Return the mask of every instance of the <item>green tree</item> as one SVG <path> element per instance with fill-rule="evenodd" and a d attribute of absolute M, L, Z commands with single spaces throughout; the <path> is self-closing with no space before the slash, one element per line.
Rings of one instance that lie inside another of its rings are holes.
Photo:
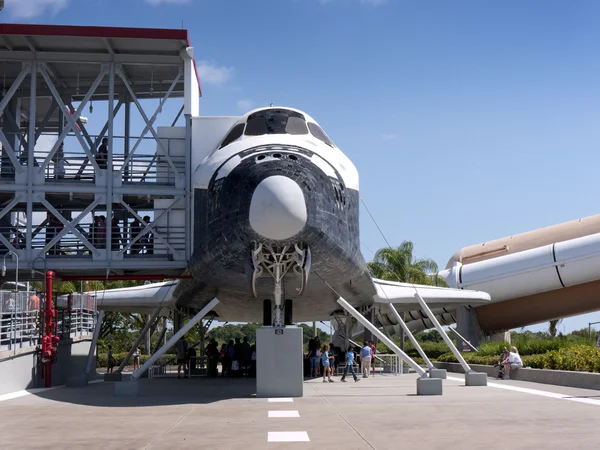
<path fill-rule="evenodd" d="M 432 259 L 426 258 L 416 259 L 413 254 L 414 247 L 412 241 L 403 241 L 398 247 L 394 248 L 389 247 L 383 248 L 377 251 L 373 261 L 367 264 L 374 277 L 385 280 L 430 285 L 442 285 L 443 281 L 437 277 L 438 267 L 436 263 Z"/>

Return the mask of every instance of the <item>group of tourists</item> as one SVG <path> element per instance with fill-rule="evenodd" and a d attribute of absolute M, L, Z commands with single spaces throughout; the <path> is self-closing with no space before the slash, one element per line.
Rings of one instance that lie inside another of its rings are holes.
<path fill-rule="evenodd" d="M 222 377 L 238 378 L 243 377 L 256 377 L 256 345 L 250 345 L 248 337 L 240 338 L 238 337 L 220 346 L 215 339 L 211 339 L 205 349 L 207 377 L 215 377 L 219 376 L 218 365 L 220 362 L 222 367 L 221 374 Z M 187 372 L 196 369 L 196 351 L 193 347 L 189 347 L 186 340 L 182 338 L 176 344 L 176 349 L 178 368 L 178 378 L 181 378 L 181 373 L 183 369 L 183 377 L 187 379 Z"/>
<path fill-rule="evenodd" d="M 318 336 L 309 340 L 307 354 L 305 355 L 306 367 L 309 377 L 313 378 L 317 378 L 322 375 L 324 383 L 335 382 L 330 376 L 335 375 L 340 364 L 344 364 L 344 371 L 340 381 L 345 382 L 345 378 L 348 372 L 352 374 L 355 382 L 359 380 L 354 367 L 355 363 L 362 373 L 362 378 L 368 378 L 370 371 L 374 377 L 375 371 L 375 359 L 376 347 L 372 341 L 365 341 L 361 347 L 350 345 L 344 353 L 339 347 L 335 347 L 333 343 L 322 345 Z"/>

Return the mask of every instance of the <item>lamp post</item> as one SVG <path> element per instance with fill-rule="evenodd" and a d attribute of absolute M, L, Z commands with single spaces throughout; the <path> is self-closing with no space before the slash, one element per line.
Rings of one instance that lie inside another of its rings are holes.
<path fill-rule="evenodd" d="M 19 259 L 17 254 L 13 251 L 9 250 L 5 255 L 3 259 L 2 276 L 5 277 L 6 275 L 6 258 L 9 254 L 13 254 L 16 258 L 16 266 L 15 293 L 15 297 L 13 306 L 11 314 L 11 326 L 13 333 L 14 351 L 16 354 L 16 337 L 15 316 L 17 304 L 18 294 L 18 281 Z"/>

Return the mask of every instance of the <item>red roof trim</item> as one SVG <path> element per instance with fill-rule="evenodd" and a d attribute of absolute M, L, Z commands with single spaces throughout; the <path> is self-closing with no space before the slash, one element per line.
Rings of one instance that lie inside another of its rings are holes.
<path fill-rule="evenodd" d="M 0 24 L 0 34 L 15 35 L 42 36 L 63 36 L 76 37 L 111 38 L 155 39 L 178 40 L 184 40 L 189 42 L 187 30 L 171 29 L 134 28 L 114 27 L 82 26 L 46 25 L 18 24 Z"/>
<path fill-rule="evenodd" d="M 173 40 L 179 40 L 187 42 L 187 46 L 191 46 L 187 30 L 173 29 L 135 28 L 115 27 L 81 26 L 45 25 L 23 24 L 4 24 L 0 23 L 0 35 L 49 36 L 82 37 L 98 38 L 125 39 L 150 39 Z M 195 59 L 193 59 L 199 91 L 200 95 L 202 95 L 201 85 Z"/>

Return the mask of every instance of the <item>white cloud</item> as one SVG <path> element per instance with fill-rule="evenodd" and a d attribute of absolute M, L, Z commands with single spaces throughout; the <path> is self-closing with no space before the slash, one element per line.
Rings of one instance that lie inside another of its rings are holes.
<path fill-rule="evenodd" d="M 48 15 L 53 16 L 67 6 L 68 0 L 14 0 L 12 1 L 7 1 L 6 10 L 13 18 L 29 19 L 43 15 Z"/>
<path fill-rule="evenodd" d="M 253 109 L 254 103 L 253 101 L 249 100 L 239 100 L 237 103 L 237 108 L 243 112 L 247 112 Z"/>
<path fill-rule="evenodd" d="M 183 4 L 188 3 L 192 0 L 144 0 L 148 3 L 154 6 L 156 6 L 162 4 Z"/>
<path fill-rule="evenodd" d="M 201 83 L 220 85 L 227 83 L 233 78 L 234 67 L 219 66 L 206 61 L 197 61 L 197 68 Z"/>
<path fill-rule="evenodd" d="M 397 134 L 389 133 L 384 133 L 381 135 L 381 139 L 384 140 L 392 140 L 397 138 Z"/>

